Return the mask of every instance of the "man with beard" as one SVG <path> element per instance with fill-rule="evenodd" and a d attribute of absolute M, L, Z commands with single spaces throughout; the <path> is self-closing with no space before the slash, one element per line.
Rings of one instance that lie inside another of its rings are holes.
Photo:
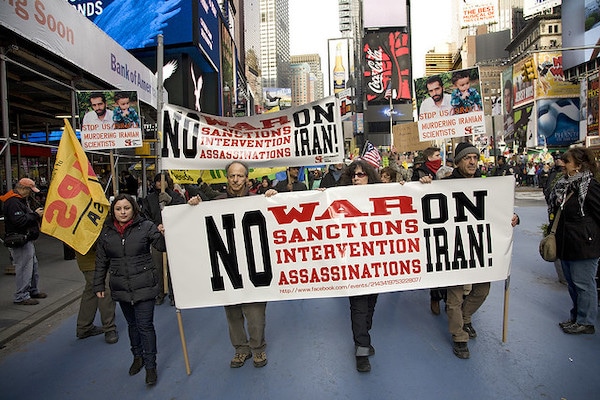
<path fill-rule="evenodd" d="M 419 114 L 436 112 L 433 117 L 437 117 L 445 115 L 450 115 L 450 110 L 452 110 L 451 101 L 451 95 L 444 92 L 443 82 L 439 75 L 435 75 L 428 78 L 426 82 L 427 91 L 430 97 L 423 100 L 420 107 Z M 447 110 L 447 114 L 441 112 Z"/>
<path fill-rule="evenodd" d="M 94 130 L 107 129 L 102 125 L 111 124 L 109 129 L 113 129 L 113 111 L 106 108 L 106 98 L 104 94 L 100 92 L 92 92 L 89 100 L 92 110 L 87 112 L 84 116 L 82 124 L 82 130 Z"/>

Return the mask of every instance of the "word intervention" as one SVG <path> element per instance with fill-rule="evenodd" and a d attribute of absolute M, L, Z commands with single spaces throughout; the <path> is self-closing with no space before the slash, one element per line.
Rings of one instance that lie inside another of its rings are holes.
<path fill-rule="evenodd" d="M 488 179 L 442 180 L 427 184 L 414 182 L 403 185 L 381 184 L 369 185 L 367 193 L 361 186 L 346 186 L 317 191 L 281 193 L 268 197 L 259 195 L 205 202 L 196 207 L 178 206 L 168 207 L 162 212 L 174 288 L 179 306 L 185 308 L 235 304 L 246 301 L 263 301 L 335 297 L 449 286 L 506 279 L 509 272 L 513 230 L 510 224 L 514 203 L 514 177 L 493 177 Z M 200 266 L 189 262 L 190 253 L 198 260 L 207 260 Z"/>
<path fill-rule="evenodd" d="M 164 122 L 164 134 L 162 140 L 162 157 L 171 168 L 175 166 L 194 168 L 209 168 L 235 160 L 244 161 L 254 165 L 262 163 L 271 166 L 281 166 L 332 162 L 343 157 L 343 143 L 340 112 L 334 97 L 327 102 L 321 101 L 275 113 L 271 113 L 252 116 L 231 118 L 208 115 L 174 106 L 165 106 Z"/>

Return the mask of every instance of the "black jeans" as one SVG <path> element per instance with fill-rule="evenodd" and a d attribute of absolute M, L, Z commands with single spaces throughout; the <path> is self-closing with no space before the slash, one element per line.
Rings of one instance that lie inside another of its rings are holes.
<path fill-rule="evenodd" d="M 139 356 L 143 357 L 144 362 L 146 369 L 152 369 L 156 368 L 157 341 L 153 321 L 155 299 L 150 299 L 133 304 L 126 302 L 119 302 L 121 308 L 128 325 L 128 331 L 132 353 L 135 357 Z"/>
<path fill-rule="evenodd" d="M 355 346 L 362 347 L 368 347 L 371 345 L 371 341 L 369 332 L 372 326 L 372 321 L 375 307 L 378 295 L 376 294 L 368 294 L 370 295 L 353 296 L 349 298 L 350 302 L 351 318 L 353 335 Z"/>

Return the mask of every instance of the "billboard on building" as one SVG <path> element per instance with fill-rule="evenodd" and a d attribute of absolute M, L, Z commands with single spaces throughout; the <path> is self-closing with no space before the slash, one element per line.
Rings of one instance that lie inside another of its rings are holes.
<path fill-rule="evenodd" d="M 562 43 L 563 47 L 588 47 L 584 50 L 572 50 L 564 52 L 563 61 L 563 68 L 569 69 L 578 65 L 594 59 L 598 57 L 599 49 L 592 47 L 597 45 L 600 38 L 600 4 L 594 0 L 580 0 L 578 1 L 565 1 L 562 5 Z"/>
<path fill-rule="evenodd" d="M 460 19 L 461 27 L 467 27 L 492 24 L 494 23 L 498 23 L 498 0 L 463 0 L 460 4 Z"/>
<path fill-rule="evenodd" d="M 291 88 L 276 88 L 268 87 L 263 89 L 263 104 L 265 112 L 272 111 L 277 111 L 282 110 L 288 108 L 292 106 L 292 92 Z"/>
<path fill-rule="evenodd" d="M 148 7 L 148 3 L 144 1 L 131 1 L 124 5 L 122 0 L 67 0 L 71 5 L 94 23 L 122 46 L 127 49 L 132 49 L 157 46 L 157 34 L 163 34 L 165 44 L 172 44 L 192 42 L 192 28 L 194 24 L 192 10 L 192 1 L 177 1 L 165 2 L 162 7 Z M 213 0 L 203 0 L 200 2 L 205 2 Z"/>
<path fill-rule="evenodd" d="M 451 71 L 429 77 L 416 79 L 414 85 L 418 111 L 419 133 L 422 140 L 434 140 L 473 135 L 485 134 L 485 123 L 483 117 L 484 113 L 479 76 L 478 66 L 466 69 Z"/>
<path fill-rule="evenodd" d="M 565 80 L 562 63 L 562 56 L 560 52 L 552 53 L 545 53 L 538 53 L 533 55 L 536 60 L 537 70 L 537 78 L 535 81 L 535 99 L 554 97 L 571 98 L 579 96 L 580 91 L 580 84 Z"/>
<path fill-rule="evenodd" d="M 514 133 L 514 123 L 513 110 L 514 106 L 513 85 L 513 67 L 510 66 L 503 71 L 501 77 L 502 97 L 503 121 L 504 119 L 503 130 L 503 136 L 504 140 L 512 140 Z"/>
<path fill-rule="evenodd" d="M 408 25 L 407 9 L 405 0 L 363 0 L 362 3 L 363 27 L 366 29 L 373 28 L 396 27 L 404 27 Z"/>
<path fill-rule="evenodd" d="M 561 5 L 562 0 L 523 0 L 523 13 L 524 17 L 528 17 L 540 13 L 545 10 Z"/>
<path fill-rule="evenodd" d="M 587 83 L 587 112 L 585 116 L 587 123 L 587 136 L 595 136 L 599 135 L 599 120 L 600 98 L 599 94 L 600 86 L 599 73 L 596 72 L 588 76 Z"/>
<path fill-rule="evenodd" d="M 565 98 L 559 99 L 544 99 L 536 101 L 537 115 L 537 146 L 567 146 L 579 140 L 580 138 L 579 130 L 580 102 L 578 97 L 569 99 Z"/>
<path fill-rule="evenodd" d="M 394 104 L 392 108 L 388 105 L 369 105 L 364 111 L 364 117 L 367 122 L 374 122 L 389 121 L 391 117 L 393 122 L 401 122 L 412 121 L 413 117 L 412 104 Z"/>
<path fill-rule="evenodd" d="M 348 83 L 354 80 L 354 59 L 353 48 L 351 39 L 345 38 L 338 39 L 328 39 L 328 52 L 329 90 L 331 94 L 337 94 L 348 88 Z"/>
<path fill-rule="evenodd" d="M 364 90 L 368 104 L 381 104 L 403 100 L 411 100 L 411 65 L 409 45 L 409 34 L 397 31 L 378 32 L 365 34 L 363 49 Z"/>
<path fill-rule="evenodd" d="M 526 147 L 535 147 L 537 144 L 535 134 L 535 115 L 533 114 L 534 106 L 532 102 L 519 108 L 515 108 L 513 112 L 514 118 L 514 134 L 511 140 L 505 140 L 507 147 L 512 147 L 515 152 Z"/>
<path fill-rule="evenodd" d="M 112 39 L 106 35 L 92 23 L 83 18 L 65 1 L 29 2 L 25 1 L 15 2 L 0 1 L 0 25 L 5 27 L 87 72 L 112 85 L 122 90 L 138 91 L 140 99 L 150 105 L 156 107 L 156 77 L 149 69 Z M 44 7 L 44 23 L 41 23 L 40 10 Z M 49 25 L 51 20 L 46 16 L 54 16 L 53 22 Z M 58 21 L 55 16 L 59 16 Z"/>
<path fill-rule="evenodd" d="M 529 102 L 533 101 L 534 97 L 534 91 L 533 80 L 526 80 L 522 73 L 525 67 L 525 62 L 534 62 L 533 57 L 529 57 L 518 62 L 513 65 L 513 82 L 514 108 L 519 107 Z"/>

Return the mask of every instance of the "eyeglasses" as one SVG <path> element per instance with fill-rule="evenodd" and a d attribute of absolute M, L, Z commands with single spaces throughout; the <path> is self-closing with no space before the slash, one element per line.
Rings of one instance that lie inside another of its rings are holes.
<path fill-rule="evenodd" d="M 354 177 L 362 178 L 367 176 L 367 174 L 363 172 L 357 172 L 353 174 L 353 178 Z"/>

